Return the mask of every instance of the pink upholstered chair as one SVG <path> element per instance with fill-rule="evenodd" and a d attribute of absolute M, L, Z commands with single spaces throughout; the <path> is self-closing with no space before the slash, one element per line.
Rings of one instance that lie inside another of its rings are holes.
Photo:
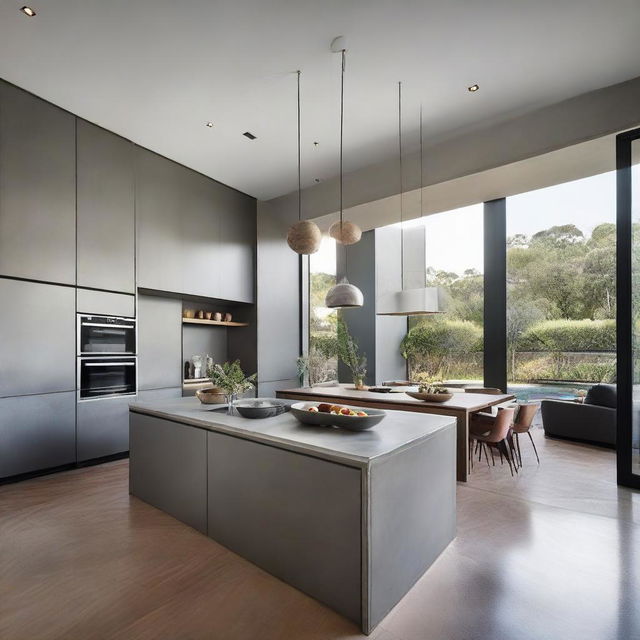
<path fill-rule="evenodd" d="M 480 457 L 483 451 L 488 465 L 489 465 L 488 450 L 496 448 L 502 457 L 506 458 L 510 468 L 511 475 L 518 470 L 515 458 L 512 463 L 511 449 L 509 441 L 515 410 L 514 408 L 499 408 L 496 416 L 485 414 L 472 414 L 470 422 L 470 456 L 472 460 L 473 445 L 477 443 L 480 448 Z"/>

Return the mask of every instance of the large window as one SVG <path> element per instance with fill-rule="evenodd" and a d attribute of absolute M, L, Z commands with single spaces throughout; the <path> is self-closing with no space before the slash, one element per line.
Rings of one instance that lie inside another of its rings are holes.
<path fill-rule="evenodd" d="M 613 382 L 615 378 L 615 316 L 616 310 L 615 265 L 615 174 L 608 173 L 507 198 L 507 333 L 509 389 L 523 399 L 546 397 L 574 398 L 583 395 L 588 387 L 597 382 Z"/>
<path fill-rule="evenodd" d="M 436 286 L 440 288 L 443 314 L 411 317 L 409 322 L 410 330 L 402 349 L 408 356 L 410 378 L 435 380 L 475 382 L 483 384 L 483 309 L 484 305 L 483 246 L 483 205 L 479 204 L 459 209 L 427 216 L 409 224 L 424 226 L 425 232 L 426 286 Z"/>
<path fill-rule="evenodd" d="M 326 295 L 330 288 L 336 284 L 336 241 L 327 236 L 323 236 L 320 250 L 309 257 L 309 337 L 308 371 L 309 381 L 311 385 L 337 379 L 337 311 L 327 308 L 324 303 Z"/>

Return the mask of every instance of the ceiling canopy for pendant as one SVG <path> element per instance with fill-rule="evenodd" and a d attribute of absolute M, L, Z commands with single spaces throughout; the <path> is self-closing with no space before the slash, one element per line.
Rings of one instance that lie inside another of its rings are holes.
<path fill-rule="evenodd" d="M 379 294 L 377 298 L 376 315 L 401 316 L 426 315 L 441 313 L 438 287 L 431 287 L 404 289 L 404 247 L 403 192 L 402 141 L 402 83 L 398 82 L 398 137 L 399 159 L 400 193 L 400 230 L 401 291 Z M 423 211 L 423 131 L 422 104 L 420 110 L 420 196 L 421 214 Z"/>
<path fill-rule="evenodd" d="M 317 225 L 313 222 L 309 220 L 302 220 L 301 193 L 301 121 L 300 80 L 301 72 L 297 70 L 297 154 L 298 182 L 298 221 L 289 228 L 287 238 L 288 245 L 292 250 L 301 255 L 307 255 L 312 254 L 318 251 L 320 247 L 322 239 L 322 233 Z"/>
<path fill-rule="evenodd" d="M 361 236 L 361 231 L 356 224 L 343 220 L 343 147 L 344 101 L 345 50 L 343 37 L 339 37 L 333 40 L 331 47 L 332 51 L 341 53 L 341 82 L 340 107 L 340 220 L 332 225 L 330 229 L 330 234 L 339 244 L 348 245 L 358 242 Z M 330 308 L 343 308 L 362 307 L 364 300 L 362 292 L 354 285 L 349 283 L 345 276 L 333 287 L 328 292 L 325 299 L 325 305 Z M 345 247 L 345 274 L 347 271 L 347 251 Z"/>

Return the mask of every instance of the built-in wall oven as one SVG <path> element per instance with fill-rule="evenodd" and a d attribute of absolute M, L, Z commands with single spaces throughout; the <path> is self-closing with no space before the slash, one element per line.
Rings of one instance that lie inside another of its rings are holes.
<path fill-rule="evenodd" d="M 129 395 L 135 395 L 137 391 L 137 358 L 133 356 L 122 357 L 106 356 L 98 357 L 78 357 L 78 394 L 79 400 L 84 400 Z"/>
<path fill-rule="evenodd" d="M 78 339 L 77 354 L 81 356 L 86 355 L 118 355 L 123 354 L 132 355 L 136 354 L 136 319 L 118 317 L 78 314 Z"/>
<path fill-rule="evenodd" d="M 137 394 L 137 357 L 136 320 L 129 318 L 79 314 L 77 330 L 77 388 L 79 401 L 131 395 Z"/>

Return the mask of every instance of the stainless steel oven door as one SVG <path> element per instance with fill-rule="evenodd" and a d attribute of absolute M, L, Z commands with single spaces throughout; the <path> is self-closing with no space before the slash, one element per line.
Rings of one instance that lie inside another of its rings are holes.
<path fill-rule="evenodd" d="M 78 359 L 78 400 L 84 400 L 131 395 L 137 394 L 137 357 L 83 357 Z"/>
<path fill-rule="evenodd" d="M 134 355 L 136 351 L 136 323 L 135 319 L 106 316 L 86 315 L 78 315 L 78 336 L 77 355 L 84 355 L 99 354 L 108 355 L 123 354 Z"/>

